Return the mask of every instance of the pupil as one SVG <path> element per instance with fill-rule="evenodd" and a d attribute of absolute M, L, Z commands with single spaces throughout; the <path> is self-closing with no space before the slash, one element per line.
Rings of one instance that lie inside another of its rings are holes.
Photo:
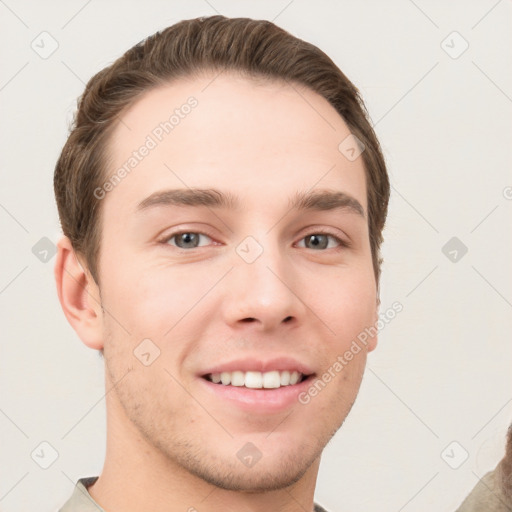
<path fill-rule="evenodd" d="M 193 233 L 182 233 L 180 237 L 180 241 L 184 243 L 186 246 L 192 242 L 192 245 L 195 247 L 194 241 L 197 242 L 197 234 Z"/>
<path fill-rule="evenodd" d="M 324 238 L 324 242 L 328 241 L 326 235 L 310 235 L 309 240 L 310 238 L 310 242 L 312 242 L 313 248 L 317 248 L 320 246 L 323 248 L 327 247 L 326 246 L 326 244 L 319 241 L 319 238 L 322 237 Z"/>

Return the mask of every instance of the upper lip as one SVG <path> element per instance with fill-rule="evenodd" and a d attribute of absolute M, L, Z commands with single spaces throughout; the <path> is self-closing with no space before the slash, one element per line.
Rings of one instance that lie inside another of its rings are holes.
<path fill-rule="evenodd" d="M 240 371 L 246 372 L 251 371 L 255 371 L 263 373 L 273 371 L 296 371 L 305 375 L 310 375 L 314 373 L 312 369 L 306 364 L 290 357 L 284 356 L 270 359 L 258 358 L 250 358 L 238 359 L 218 364 L 200 372 L 200 376 L 216 373 Z"/>

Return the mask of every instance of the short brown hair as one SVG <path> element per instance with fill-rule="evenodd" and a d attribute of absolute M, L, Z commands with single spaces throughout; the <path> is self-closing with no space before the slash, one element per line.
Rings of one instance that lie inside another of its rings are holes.
<path fill-rule="evenodd" d="M 98 265 L 101 233 L 100 202 L 93 193 L 104 181 L 108 173 L 108 140 L 121 113 L 144 93 L 153 88 L 170 83 L 178 78 L 194 76 L 206 71 L 233 71 L 254 79 L 262 78 L 305 86 L 325 98 L 343 118 L 352 134 L 364 144 L 362 156 L 365 166 L 368 209 L 369 236 L 375 275 L 378 285 L 381 265 L 380 251 L 390 192 L 388 174 L 379 143 L 368 118 L 368 114 L 358 90 L 327 55 L 315 46 L 292 35 L 269 21 L 244 18 L 230 18 L 217 15 L 181 21 L 145 39 L 130 49 L 113 63 L 91 78 L 79 100 L 71 132 L 56 165 L 54 177 L 54 189 L 63 232 L 70 239 L 76 253 L 83 256 L 93 278 L 99 285 L 99 272 Z"/>

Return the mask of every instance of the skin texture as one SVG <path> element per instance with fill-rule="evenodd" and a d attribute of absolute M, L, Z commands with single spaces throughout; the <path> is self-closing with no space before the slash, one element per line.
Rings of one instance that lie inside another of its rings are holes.
<path fill-rule="evenodd" d="M 103 472 L 88 492 L 106 511 L 175 510 L 225 511 L 312 510 L 314 490 L 322 450 L 347 417 L 359 390 L 368 352 L 376 347 L 374 336 L 308 405 L 297 403 L 278 413 L 257 414 L 242 410 L 206 393 L 199 374 L 216 364 L 244 357 L 265 358 L 290 356 L 309 365 L 319 377 L 346 351 L 359 333 L 377 321 L 377 295 L 366 218 L 350 210 L 292 211 L 287 204 L 296 192 L 324 189 L 346 192 L 367 208 L 364 168 L 361 157 L 351 163 L 337 148 L 350 133 L 344 121 L 325 99 L 310 90 L 277 82 L 256 82 L 225 73 L 180 81 L 148 92 L 124 113 L 111 142 L 111 171 L 117 170 L 171 112 L 193 95 L 199 103 L 102 201 L 102 235 L 99 268 L 101 291 L 91 278 L 83 261 L 78 261 L 67 238 L 60 240 L 56 271 L 59 298 L 67 318 L 86 345 L 97 350 L 104 348 L 107 416 L 107 451 Z M 216 188 L 240 197 L 241 211 L 203 207 L 164 206 L 137 212 L 137 204 L 153 193 L 166 188 Z M 145 367 L 134 355 L 134 348 L 149 337 L 161 353 L 151 365 Z M 249 265 L 235 250 L 248 235 L 257 240 L 264 252 Z M 241 463 L 236 453 L 249 441 L 262 453 L 262 458 L 250 468 Z M 163 240 L 178 232 L 202 233 L 198 248 L 180 250 L 177 239 Z M 315 248 L 308 237 L 324 231 L 351 244 L 344 248 L 332 237 L 327 248 Z"/>

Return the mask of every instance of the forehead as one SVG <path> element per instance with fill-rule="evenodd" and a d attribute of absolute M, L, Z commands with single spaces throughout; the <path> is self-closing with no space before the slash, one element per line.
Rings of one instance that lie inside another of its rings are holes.
<path fill-rule="evenodd" d="M 346 123 L 326 99 L 305 87 L 285 82 L 253 80 L 225 72 L 180 80 L 148 91 L 121 115 L 109 144 L 110 167 L 106 180 L 117 173 L 123 175 L 108 194 L 106 203 L 116 209 L 133 210 L 143 197 L 164 188 L 214 187 L 232 191 L 251 203 L 253 196 L 282 197 L 284 201 L 295 192 L 319 188 L 341 190 L 357 197 L 366 210 L 364 167 L 362 157 L 350 162 L 337 147 L 351 134 Z"/>

